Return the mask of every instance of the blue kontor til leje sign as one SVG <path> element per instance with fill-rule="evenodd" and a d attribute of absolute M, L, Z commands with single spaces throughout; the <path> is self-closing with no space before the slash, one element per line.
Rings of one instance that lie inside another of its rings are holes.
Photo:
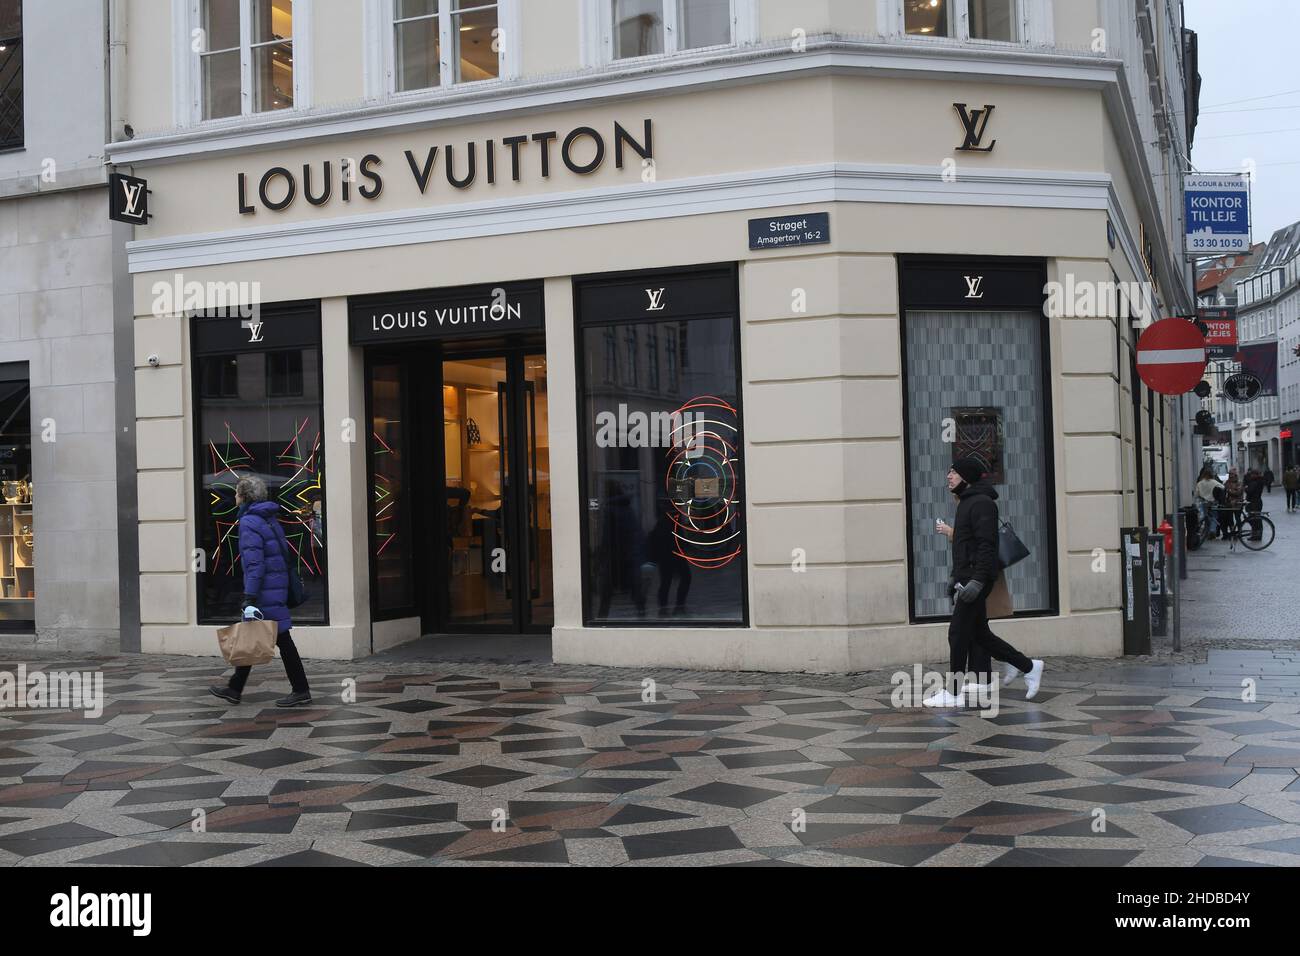
<path fill-rule="evenodd" d="M 1212 255 L 1234 252 L 1247 252 L 1250 248 L 1250 227 L 1248 177 L 1243 174 L 1189 174 L 1184 177 L 1185 203 L 1185 252 L 1189 254 Z"/>

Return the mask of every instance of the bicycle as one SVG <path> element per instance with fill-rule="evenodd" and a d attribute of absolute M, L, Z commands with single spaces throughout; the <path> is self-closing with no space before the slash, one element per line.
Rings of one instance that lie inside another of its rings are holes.
<path fill-rule="evenodd" d="M 1241 509 L 1220 508 L 1220 528 L 1225 539 L 1229 541 L 1229 551 L 1235 550 L 1236 543 L 1240 542 L 1248 550 L 1261 551 L 1269 547 L 1275 538 L 1275 527 L 1267 512 L 1245 512 Z M 1257 531 L 1261 534 L 1257 540 L 1250 537 Z M 1227 515 L 1234 516 L 1237 520 L 1224 520 Z"/>

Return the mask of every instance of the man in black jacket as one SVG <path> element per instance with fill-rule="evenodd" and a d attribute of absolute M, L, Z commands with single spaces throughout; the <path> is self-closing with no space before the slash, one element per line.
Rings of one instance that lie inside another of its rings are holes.
<path fill-rule="evenodd" d="M 1009 671 L 1002 677 L 1005 685 L 1023 673 L 1026 684 L 1026 700 L 1038 694 L 1044 662 L 1029 659 L 993 633 L 988 624 L 986 600 L 1000 572 L 998 557 L 998 509 L 995 502 L 996 492 L 983 478 L 988 466 L 974 455 L 955 460 L 947 474 L 948 487 L 959 499 L 953 527 L 952 568 L 949 584 L 954 596 L 954 606 L 949 632 L 950 656 L 949 686 L 924 699 L 925 706 L 962 706 L 964 700 L 956 685 L 965 668 L 971 645 L 978 644 L 994 659 L 1009 665 Z"/>

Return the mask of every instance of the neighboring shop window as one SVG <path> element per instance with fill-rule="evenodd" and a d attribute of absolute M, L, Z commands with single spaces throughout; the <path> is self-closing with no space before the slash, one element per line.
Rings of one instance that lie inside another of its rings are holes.
<path fill-rule="evenodd" d="M 295 83 L 292 0 L 200 0 L 199 16 L 202 44 L 199 53 L 202 119 L 212 119 L 294 108 L 296 94 Z"/>
<path fill-rule="evenodd" d="M 36 558 L 33 507 L 32 443 L 29 381 L 26 363 L 0 363 L 0 630 L 34 629 L 35 568 Z"/>
<path fill-rule="evenodd" d="M 404 398 L 407 392 L 403 364 L 392 362 L 371 366 L 371 430 L 370 435 L 371 493 L 373 515 L 371 550 L 374 579 L 374 607 L 378 615 L 387 616 L 389 612 L 411 609 L 414 605 L 413 580 L 410 570 L 412 553 L 411 508 L 408 492 L 408 468 Z"/>
<path fill-rule="evenodd" d="M 743 624 L 747 621 L 744 538 L 743 457 L 735 274 L 729 269 L 591 280 L 578 285 L 579 317 L 578 354 L 585 358 L 580 377 L 582 472 L 581 504 L 584 523 L 584 618 L 587 624 Z M 652 387 L 652 367 L 673 367 L 670 352 L 689 341 L 689 354 L 678 372 Z M 608 350 L 609 332 L 621 326 L 627 349 Z M 633 365 L 616 371 L 608 367 L 611 360 Z"/>
<path fill-rule="evenodd" d="M 909 499 L 912 611 L 914 619 L 947 617 L 952 607 L 946 588 L 951 567 L 950 541 L 934 531 L 936 517 L 952 523 L 957 503 L 946 487 L 946 473 L 955 457 L 977 454 L 989 463 L 989 478 L 1001 516 L 1029 548 L 1032 556 L 1008 569 L 1007 578 L 1017 612 L 1052 611 L 1055 607 L 1054 497 L 1041 300 L 1043 280 L 1036 264 L 1005 269 L 975 265 L 909 267 L 904 263 L 907 480 Z M 964 300 L 971 293 L 980 297 L 979 309 L 971 309 Z"/>
<path fill-rule="evenodd" d="M 1012 41 L 1017 40 L 1018 0 L 903 0 L 904 32 L 910 35 Z"/>
<path fill-rule="evenodd" d="M 729 44 L 733 42 L 733 0 L 604 0 L 609 4 L 612 17 L 611 42 L 613 60 Z"/>
<path fill-rule="evenodd" d="M 501 58 L 505 44 L 499 29 L 499 3 L 476 0 L 393 0 L 393 90 L 400 92 L 495 78 L 501 76 Z"/>
<path fill-rule="evenodd" d="M 282 313 L 263 310 L 258 343 L 250 343 L 250 331 L 238 316 L 194 318 L 196 461 L 198 465 L 197 526 L 206 569 L 199 576 L 199 623 L 229 622 L 237 617 L 244 582 L 238 544 L 238 511 L 234 501 L 236 485 L 241 477 L 255 474 L 266 482 L 270 500 L 280 504 L 279 516 L 294 563 L 307 591 L 307 602 L 291 611 L 295 624 L 327 624 L 325 507 L 319 316 L 315 307 Z"/>
<path fill-rule="evenodd" d="M 23 55 L 22 34 L 22 0 L 0 0 L 0 150 L 21 147 L 24 142 Z"/>

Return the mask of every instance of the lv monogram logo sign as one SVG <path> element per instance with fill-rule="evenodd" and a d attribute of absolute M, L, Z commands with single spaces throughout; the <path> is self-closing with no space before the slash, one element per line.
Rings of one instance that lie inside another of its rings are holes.
<path fill-rule="evenodd" d="M 649 299 L 649 304 L 645 311 L 662 311 L 665 307 L 663 300 L 664 288 L 658 289 L 646 289 L 645 291 Z"/>
<path fill-rule="evenodd" d="M 995 107 L 991 105 L 985 105 L 983 109 L 968 110 L 966 103 L 953 103 L 954 107 L 958 114 L 965 133 L 964 142 L 956 148 L 963 151 L 991 151 L 997 140 L 991 141 L 987 147 L 981 145 L 991 114 Z"/>
<path fill-rule="evenodd" d="M 110 219 L 135 225 L 147 224 L 150 217 L 148 209 L 148 197 L 150 192 L 146 180 L 120 174 L 110 174 Z"/>
<path fill-rule="evenodd" d="M 975 276 L 965 275 L 964 278 L 968 287 L 968 291 L 965 298 L 970 299 L 979 299 L 983 297 L 983 293 L 980 289 L 983 279 L 983 275 Z"/>

